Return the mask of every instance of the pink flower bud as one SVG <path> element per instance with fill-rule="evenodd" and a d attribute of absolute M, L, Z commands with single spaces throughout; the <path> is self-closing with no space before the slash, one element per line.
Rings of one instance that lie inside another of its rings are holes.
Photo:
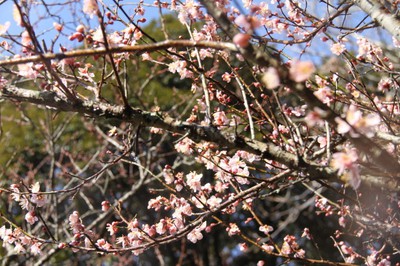
<path fill-rule="evenodd" d="M 239 33 L 235 35 L 233 39 L 233 43 L 234 43 L 238 46 L 242 48 L 244 48 L 248 46 L 249 45 L 249 41 L 251 38 L 251 36 L 249 34 Z"/>

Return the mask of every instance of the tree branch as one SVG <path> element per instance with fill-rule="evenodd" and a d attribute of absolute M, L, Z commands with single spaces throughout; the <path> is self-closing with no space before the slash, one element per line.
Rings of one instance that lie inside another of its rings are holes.
<path fill-rule="evenodd" d="M 140 124 L 147 127 L 156 127 L 171 132 L 186 135 L 191 139 L 197 142 L 205 141 L 217 143 L 221 146 L 234 151 L 239 150 L 243 150 L 258 155 L 262 158 L 276 161 L 295 171 L 307 174 L 310 179 L 321 179 L 339 182 L 342 182 L 335 172 L 332 168 L 298 158 L 296 155 L 285 151 L 280 147 L 272 143 L 266 143 L 248 138 L 225 133 L 213 126 L 203 126 L 173 119 L 167 115 L 157 112 L 149 112 L 133 108 L 127 108 L 123 106 L 113 105 L 107 103 L 90 101 L 81 101 L 74 104 L 67 101 L 66 99 L 54 92 L 29 90 L 16 87 L 8 87 L 1 89 L 0 98 L 25 102 L 41 105 L 61 111 L 70 112 L 75 112 L 97 118 L 110 118 L 132 123 Z M 383 183 L 392 184 L 384 188 L 392 191 L 400 191 L 400 187 L 396 186 L 392 186 L 393 182 L 383 182 L 378 178 L 365 177 L 361 176 L 362 180 L 367 184 L 373 186 L 379 185 L 381 187 Z"/>
<path fill-rule="evenodd" d="M 0 61 L 0 66 L 5 66 L 14 65 L 32 62 L 40 62 L 44 60 L 60 60 L 68 58 L 75 58 L 87 56 L 114 54 L 122 53 L 126 52 L 131 53 L 137 53 L 152 52 L 160 50 L 167 49 L 172 47 L 177 48 L 197 47 L 198 48 L 210 48 L 220 50 L 227 50 L 237 52 L 238 50 L 235 45 L 231 43 L 207 41 L 178 40 L 177 40 L 169 40 L 165 41 L 151 44 L 147 44 L 131 46 L 115 47 L 111 47 L 107 49 L 103 47 L 95 49 L 85 49 L 72 51 L 61 53 L 49 53 L 33 56 L 18 58 L 14 58 Z"/>
<path fill-rule="evenodd" d="M 400 41 L 400 18 L 395 14 L 391 14 L 391 12 L 377 0 L 352 0 L 352 2 L 365 12 L 375 21 L 379 24 L 385 29 L 399 41 Z"/>

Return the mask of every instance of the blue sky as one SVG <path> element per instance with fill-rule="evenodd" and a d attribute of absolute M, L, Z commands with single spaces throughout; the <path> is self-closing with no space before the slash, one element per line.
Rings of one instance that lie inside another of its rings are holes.
<path fill-rule="evenodd" d="M 65 27 L 65 35 L 61 37 L 55 48 L 55 51 L 59 51 L 57 45 L 61 43 L 68 48 L 73 48 L 81 44 L 75 41 L 73 42 L 67 40 L 68 35 L 74 32 L 75 26 L 79 24 L 79 21 L 77 17 L 70 17 L 70 11 L 66 8 L 62 8 L 59 6 L 55 6 L 54 9 L 59 16 L 70 22 Z M 10 20 L 11 26 L 9 30 L 10 34 L 20 35 L 24 29 L 15 24 L 13 17 L 13 1 L 7 0 L 0 5 L 0 24 L 3 24 Z M 39 24 L 35 25 L 35 29 L 40 41 L 44 40 L 48 45 L 52 40 L 57 33 L 53 27 L 53 22 L 57 22 L 58 18 L 54 16 L 39 22 Z M 302 58 L 316 61 L 321 54 L 330 55 L 329 50 L 329 46 L 332 42 L 322 43 L 319 36 L 313 40 L 312 47 L 308 48 L 305 54 Z M 346 21 L 346 25 L 349 26 L 362 19 L 365 15 L 363 12 L 352 9 Z M 146 12 L 144 16 L 148 21 L 158 17 L 158 8 L 150 7 L 146 7 Z M 43 13 L 44 9 L 42 8 L 38 10 L 32 10 L 30 17 L 31 21 L 37 21 L 38 14 Z M 320 10 L 324 7 L 321 5 L 313 11 L 323 16 L 327 9 Z M 134 8 L 137 6 L 132 4 L 126 7 L 126 10 L 130 15 L 134 13 Z M 85 25 L 89 21 L 93 29 L 97 24 L 97 19 L 94 18 L 88 21 L 82 21 Z M 121 23 L 116 23 L 115 25 L 107 27 L 110 29 L 122 29 L 123 27 Z M 54 0 L 45 2 L 50 4 L 61 3 L 68 0 L 59 1 Z M 369 37 L 380 37 L 375 31 L 370 31 Z M 81 2 L 76 2 L 74 8 L 81 10 Z M 113 0 L 102 0 L 105 4 L 109 3 L 113 5 Z M 388 35 L 382 32 L 384 38 L 390 42 Z M 146 0 L 145 3 L 149 4 L 153 4 L 154 0 Z M 312 3 L 316 3 L 319 1 L 307 1 L 310 7 Z M 305 45 L 297 45 L 298 52 Z M 129 1 L 120 1 L 123 4 L 134 3 Z M 236 3 L 241 4 L 241 0 L 238 0 L 233 2 Z M 269 4 L 270 8 L 276 5 Z M 299 2 L 303 2 L 304 7 L 304 0 L 299 0 Z M 350 43 L 345 46 L 351 47 Z M 257 3 L 261 1 L 253 1 Z"/>

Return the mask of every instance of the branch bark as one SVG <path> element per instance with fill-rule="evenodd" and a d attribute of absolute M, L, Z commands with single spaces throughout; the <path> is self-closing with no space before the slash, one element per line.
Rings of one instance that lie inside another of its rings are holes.
<path fill-rule="evenodd" d="M 54 92 L 44 91 L 36 91 L 10 86 L 2 89 L 0 93 L 0 98 L 17 101 L 26 102 L 47 107 L 52 108 L 58 111 L 74 112 L 96 118 L 110 118 L 122 121 L 138 124 L 147 127 L 154 127 L 178 134 L 185 135 L 196 142 L 205 141 L 216 143 L 222 147 L 228 148 L 233 151 L 242 150 L 258 155 L 262 158 L 276 161 L 299 173 L 306 174 L 311 179 L 321 179 L 339 182 L 342 182 L 336 173 L 332 168 L 299 158 L 295 155 L 285 151 L 280 147 L 272 143 L 267 143 L 245 137 L 225 133 L 213 126 L 203 126 L 173 119 L 167 115 L 157 112 L 149 112 L 138 109 L 98 102 L 82 100 L 76 103 L 71 103 L 61 95 Z M 369 176 L 362 176 L 362 181 L 369 186 L 382 187 L 391 191 L 400 191 L 400 187 L 396 185 L 397 181 L 383 182 L 380 177 L 372 178 Z"/>
<path fill-rule="evenodd" d="M 399 41 L 400 41 L 400 18 L 396 14 L 392 14 L 386 7 L 376 0 L 352 0 L 352 2 L 365 12 L 375 21 L 379 24 L 385 29 Z"/>

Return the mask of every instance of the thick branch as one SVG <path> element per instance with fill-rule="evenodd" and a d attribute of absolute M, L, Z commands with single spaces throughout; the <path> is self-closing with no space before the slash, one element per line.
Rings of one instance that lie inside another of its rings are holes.
<path fill-rule="evenodd" d="M 206 141 L 216 143 L 222 147 L 232 150 L 243 150 L 260 156 L 264 159 L 268 159 L 273 160 L 285 165 L 290 169 L 307 174 L 312 179 L 322 179 L 334 181 L 339 181 L 338 177 L 333 169 L 311 162 L 299 160 L 297 156 L 291 153 L 285 151 L 280 147 L 272 143 L 267 143 L 238 136 L 229 135 L 222 132 L 214 126 L 202 126 L 177 120 L 157 112 L 148 112 L 137 109 L 131 108 L 99 102 L 89 101 L 82 101 L 75 103 L 71 103 L 61 96 L 54 92 L 44 91 L 36 91 L 13 87 L 5 87 L 0 94 L 0 98 L 25 102 L 41 105 L 61 111 L 74 112 L 97 118 L 110 118 L 133 123 L 139 123 L 144 126 L 160 128 L 172 132 L 184 135 L 195 141 Z M 366 178 L 364 183 L 373 186 L 377 183 L 381 186 L 381 182 L 373 178 Z M 391 186 L 386 189 L 393 191 L 400 191 L 398 186 Z"/>
<path fill-rule="evenodd" d="M 152 52 L 167 49 L 172 47 L 176 48 L 185 47 L 210 48 L 219 50 L 223 50 L 238 51 L 235 45 L 231 43 L 204 41 L 178 40 L 169 40 L 157 43 L 131 46 L 111 47 L 108 49 L 103 48 L 78 50 L 61 53 L 49 53 L 33 56 L 18 58 L 16 58 L 0 61 L 0 66 L 4 66 L 13 65 L 31 62 L 41 62 L 44 60 L 61 60 L 67 58 L 74 58 L 88 56 L 123 53 L 125 52 L 132 53 L 137 53 Z"/>
<path fill-rule="evenodd" d="M 375 21 L 388 31 L 392 35 L 398 40 L 400 41 L 400 18 L 396 14 L 392 14 L 387 8 L 380 3 L 380 1 L 374 0 L 352 0 L 356 5 L 365 12 Z"/>

